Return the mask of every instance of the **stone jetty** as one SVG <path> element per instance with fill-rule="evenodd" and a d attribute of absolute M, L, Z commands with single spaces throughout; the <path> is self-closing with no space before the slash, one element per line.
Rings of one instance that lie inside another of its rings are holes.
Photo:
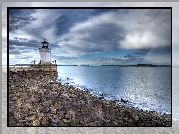
<path fill-rule="evenodd" d="M 81 90 L 70 85 L 65 84 L 63 85 L 58 81 L 56 79 L 58 75 L 54 72 L 42 71 L 31 68 L 20 68 L 15 70 L 11 68 L 9 71 L 9 117 L 9 126 L 135 126 L 172 126 L 171 115 L 162 115 L 156 112 L 140 110 L 138 110 L 132 107 L 127 107 L 121 104 L 117 104 L 113 101 L 106 100 L 102 98 L 97 97 L 91 94 L 89 90 Z"/>

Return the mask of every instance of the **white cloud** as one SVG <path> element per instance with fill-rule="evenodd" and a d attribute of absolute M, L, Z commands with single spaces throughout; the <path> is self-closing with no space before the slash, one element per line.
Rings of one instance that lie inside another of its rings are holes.
<path fill-rule="evenodd" d="M 124 40 L 119 41 L 120 46 L 121 44 L 120 48 L 125 49 L 143 49 L 159 47 L 163 47 L 169 45 L 170 45 L 171 40 L 170 42 L 170 40 L 165 40 L 165 38 L 158 36 L 160 35 L 155 35 L 154 33 L 149 31 L 145 31 L 144 33 L 136 32 L 134 33 L 136 34 L 127 34 Z"/>
<path fill-rule="evenodd" d="M 150 18 L 144 15 L 148 10 L 144 10 L 138 9 L 140 10 L 131 10 L 124 14 L 120 14 L 120 12 L 113 12 L 105 13 L 101 15 L 92 17 L 85 21 L 78 23 L 71 28 L 69 32 L 61 37 L 59 42 L 60 46 L 65 48 L 69 50 L 74 50 L 74 46 L 77 49 L 76 53 L 81 52 L 81 47 L 84 53 L 89 51 L 92 48 L 94 52 L 99 50 L 102 51 L 107 51 L 117 49 L 141 49 L 159 47 L 163 47 L 171 44 L 170 37 L 166 38 L 166 35 L 170 36 L 171 25 L 166 22 L 163 22 L 163 19 L 170 16 L 163 16 L 162 12 L 158 18 Z M 110 43 L 112 36 L 117 43 L 118 41 L 118 46 L 115 44 L 108 44 Z M 107 34 L 106 42 L 101 40 L 100 36 L 103 37 Z M 141 21 L 145 22 L 146 24 L 137 23 Z M 116 31 L 112 31 L 112 27 L 113 25 Z M 119 36 L 123 37 L 125 39 L 117 38 Z M 170 20 L 170 18 L 166 18 L 168 19 Z M 121 31 L 121 27 L 123 28 Z M 155 11 L 154 14 L 155 16 Z"/>

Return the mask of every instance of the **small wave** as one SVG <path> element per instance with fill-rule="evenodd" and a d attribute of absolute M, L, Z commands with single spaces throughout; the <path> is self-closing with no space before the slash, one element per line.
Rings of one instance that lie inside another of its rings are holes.
<path fill-rule="evenodd" d="M 143 104 L 134 103 L 129 101 L 126 103 L 117 102 L 120 104 L 124 104 L 122 105 L 133 107 L 137 109 L 138 110 L 152 111 L 154 111 L 162 115 L 167 114 L 168 115 L 172 113 L 170 112 L 168 112 L 163 110 L 155 109 L 148 107 L 145 105 L 141 105 Z"/>
<path fill-rule="evenodd" d="M 170 112 L 168 112 L 163 110 L 155 109 L 145 106 L 138 104 L 136 104 L 132 106 L 136 107 L 135 108 L 140 110 L 141 108 L 141 110 L 150 111 L 154 111 L 162 115 L 167 114 L 167 115 L 172 113 Z"/>

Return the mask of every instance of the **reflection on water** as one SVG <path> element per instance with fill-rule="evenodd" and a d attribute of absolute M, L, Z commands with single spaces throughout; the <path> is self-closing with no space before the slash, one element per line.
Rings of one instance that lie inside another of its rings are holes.
<path fill-rule="evenodd" d="M 72 85 L 78 86 L 82 88 L 87 88 L 92 91 L 96 95 L 100 95 L 98 94 L 103 93 L 106 99 L 119 100 L 122 98 L 129 100 L 129 104 L 130 104 L 139 108 L 146 109 L 154 110 L 160 112 L 166 112 L 171 113 L 171 68 L 167 67 L 121 67 L 123 68 L 117 67 L 93 67 L 75 66 L 77 67 L 71 66 L 59 66 L 58 69 L 59 79 L 64 83 L 68 82 Z"/>

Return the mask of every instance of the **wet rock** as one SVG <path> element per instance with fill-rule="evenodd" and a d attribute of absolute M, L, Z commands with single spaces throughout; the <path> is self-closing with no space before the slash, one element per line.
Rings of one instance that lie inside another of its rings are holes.
<path fill-rule="evenodd" d="M 69 98 L 69 95 L 67 93 L 63 93 L 62 96 L 66 98 Z"/>
<path fill-rule="evenodd" d="M 65 112 L 63 111 L 59 111 L 57 112 L 58 114 L 58 119 L 63 119 L 65 114 Z"/>
<path fill-rule="evenodd" d="M 46 118 L 42 118 L 41 123 L 42 126 L 49 126 L 49 120 Z"/>
<path fill-rule="evenodd" d="M 44 113 L 48 113 L 50 109 L 46 106 L 45 105 L 42 109 L 43 114 Z"/>
<path fill-rule="evenodd" d="M 17 101 L 18 97 L 16 97 L 16 96 L 11 99 L 13 101 Z"/>
<path fill-rule="evenodd" d="M 98 121 L 94 121 L 96 122 L 91 122 L 87 125 L 92 126 L 101 126 L 102 122 Z"/>
<path fill-rule="evenodd" d="M 44 102 L 43 101 L 43 105 L 48 106 L 52 105 L 52 100 L 48 100 Z"/>
<path fill-rule="evenodd" d="M 118 126 L 118 123 L 116 121 L 112 121 L 109 123 L 113 126 Z"/>
<path fill-rule="evenodd" d="M 9 115 L 10 118 L 14 116 L 14 113 L 11 111 L 10 110 Z"/>
<path fill-rule="evenodd" d="M 11 98 L 15 97 L 17 95 L 13 93 L 9 95 L 9 98 Z M 12 100 L 13 99 L 11 99 L 11 100 Z"/>
<path fill-rule="evenodd" d="M 75 126 L 79 123 L 75 122 L 75 120 L 71 120 L 70 119 L 69 126 Z"/>
<path fill-rule="evenodd" d="M 64 117 L 69 120 L 73 119 L 72 118 L 72 116 L 68 114 L 67 113 Z"/>
<path fill-rule="evenodd" d="M 19 120 L 20 123 L 26 122 L 26 120 Z"/>
<path fill-rule="evenodd" d="M 50 126 L 59 126 L 57 124 L 51 123 Z"/>
<path fill-rule="evenodd" d="M 15 107 L 16 104 L 13 102 L 9 102 L 9 107 Z"/>
<path fill-rule="evenodd" d="M 63 119 L 64 124 L 65 123 L 69 123 L 69 120 L 65 119 Z"/>
<path fill-rule="evenodd" d="M 132 119 L 129 119 L 128 124 L 127 122 L 128 126 L 136 126 Z"/>
<path fill-rule="evenodd" d="M 56 114 L 56 111 L 58 111 L 54 108 L 50 108 L 50 113 L 52 114 Z"/>
<path fill-rule="evenodd" d="M 53 119 L 50 121 L 50 122 L 54 124 L 57 124 L 57 121 Z"/>
<path fill-rule="evenodd" d="M 97 116 L 94 114 L 90 114 L 89 117 L 91 120 L 93 122 L 97 120 Z"/>
<path fill-rule="evenodd" d="M 123 113 L 127 115 L 127 116 L 131 116 L 136 122 L 137 120 L 138 122 L 139 118 L 137 114 L 136 110 L 132 109 L 133 108 L 126 107 L 126 108 Z"/>
<path fill-rule="evenodd" d="M 26 107 L 22 107 L 22 112 L 24 113 L 28 113 L 29 112 L 29 108 L 25 106 Z"/>
<path fill-rule="evenodd" d="M 119 125 L 117 126 L 124 126 L 123 123 L 124 125 L 123 120 L 118 120 L 117 124 Z"/>
<path fill-rule="evenodd" d="M 72 119 L 75 119 L 76 115 L 75 117 L 75 113 L 74 110 L 70 109 L 69 109 L 67 113 L 72 116 Z"/>
<path fill-rule="evenodd" d="M 33 116 L 26 117 L 25 120 L 35 120 L 35 115 L 31 115 Z"/>
<path fill-rule="evenodd" d="M 32 126 L 40 126 L 40 121 L 37 119 L 33 121 Z"/>
<path fill-rule="evenodd" d="M 73 98 L 78 97 L 74 94 L 70 94 L 69 97 L 71 98 Z"/>
<path fill-rule="evenodd" d="M 32 103 L 33 102 L 38 102 L 38 101 L 35 95 L 32 95 L 30 99 Z"/>
<path fill-rule="evenodd" d="M 23 107 L 31 108 L 29 107 L 31 107 L 30 103 L 26 103 Z"/>

